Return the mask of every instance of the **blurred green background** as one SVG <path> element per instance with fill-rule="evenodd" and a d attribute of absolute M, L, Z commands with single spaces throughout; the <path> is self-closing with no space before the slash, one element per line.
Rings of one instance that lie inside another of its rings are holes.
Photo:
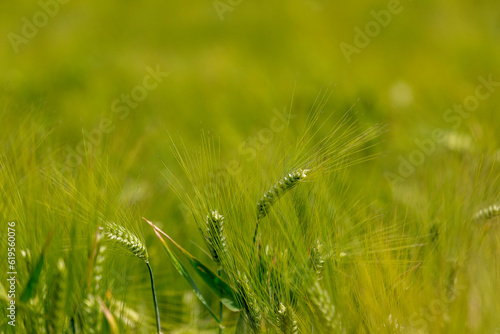
<path fill-rule="evenodd" d="M 500 82 L 500 1 L 364 1 L 349 3 L 322 0 L 264 1 L 205 1 L 189 3 L 154 1 L 88 1 L 72 0 L 64 3 L 43 1 L 5 1 L 0 4 L 0 29 L 3 40 L 0 52 L 0 128 L 3 140 L 22 131 L 27 119 L 35 120 L 40 142 L 37 148 L 40 159 L 53 153 L 66 173 L 77 173 L 82 164 L 73 156 L 85 138 L 87 153 L 107 161 L 120 189 L 119 199 L 142 215 L 166 222 L 175 238 L 187 245 L 193 234 L 185 227 L 179 202 L 168 188 L 162 173 L 165 166 L 178 171 L 177 163 L 169 148 L 168 132 L 182 138 L 189 151 L 198 146 L 202 131 L 214 134 L 226 159 L 242 159 L 241 144 L 253 145 L 251 139 L 270 124 L 275 109 L 289 108 L 292 99 L 293 129 L 301 129 L 318 94 L 329 87 L 333 90 L 325 110 L 341 115 L 351 107 L 362 122 L 387 124 L 389 130 L 381 139 L 378 149 L 384 156 L 360 167 L 365 177 L 352 180 L 359 192 L 368 184 L 378 186 L 367 188 L 387 196 L 391 188 L 385 177 L 386 172 L 396 173 L 402 157 L 407 158 L 418 147 L 415 141 L 429 139 L 434 129 L 439 128 L 484 152 L 497 154 L 500 137 L 500 86 L 455 127 L 443 118 L 448 109 L 475 93 L 479 76 Z M 342 42 L 356 46 L 357 27 L 362 30 L 375 19 L 373 13 L 386 12 L 391 5 L 398 8 L 387 24 L 371 37 L 368 45 L 347 59 L 341 48 Z M 138 89 L 152 68 L 167 73 L 153 90 Z M 120 99 L 131 92 L 147 94 L 142 101 L 132 101 L 127 114 Z M 158 268 L 160 282 L 178 278 L 171 268 Z M 415 176 L 429 169 L 433 162 L 431 157 L 419 167 Z M 144 274 L 144 290 L 148 289 Z"/>
<path fill-rule="evenodd" d="M 363 29 L 373 18 L 371 11 L 387 10 L 389 1 L 366 1 L 350 4 L 321 1 L 234 2 L 164 3 L 69 1 L 65 4 L 47 1 L 58 6 L 55 15 L 45 20 L 36 15 L 44 9 L 39 3 L 24 1 L 2 3 L 0 26 L 4 39 L 0 54 L 3 99 L 8 106 L 1 112 L 17 114 L 32 112 L 44 120 L 61 146 L 76 147 L 83 135 L 97 128 L 103 118 L 111 119 L 114 130 L 100 140 L 123 174 L 134 179 L 140 172 L 144 181 L 154 182 L 160 160 L 165 158 L 165 129 L 180 133 L 187 142 L 198 142 L 200 129 L 214 131 L 226 148 L 234 149 L 246 138 L 255 134 L 269 123 L 272 109 L 287 106 L 294 95 L 294 113 L 305 116 L 320 89 L 330 85 L 334 86 L 328 109 L 342 113 L 354 104 L 368 122 L 381 122 L 389 125 L 387 166 L 401 148 L 409 149 L 413 138 L 437 127 L 447 127 L 442 118 L 445 110 L 472 94 L 478 83 L 477 77 L 491 75 L 500 81 L 500 3 L 492 1 L 400 1 L 399 10 L 359 54 L 353 54 L 349 63 L 339 47 L 342 42 L 354 45 L 355 27 Z M 122 120 L 112 109 L 112 102 L 142 83 L 147 66 L 171 73 Z M 497 104 L 500 94 L 495 93 L 464 122 L 463 130 L 473 123 L 488 124 L 483 133 L 495 143 Z M 34 23 L 34 16 L 43 24 L 33 36 L 20 42 L 27 21 Z M 10 130 L 16 127 L 16 116 L 12 116 Z"/>

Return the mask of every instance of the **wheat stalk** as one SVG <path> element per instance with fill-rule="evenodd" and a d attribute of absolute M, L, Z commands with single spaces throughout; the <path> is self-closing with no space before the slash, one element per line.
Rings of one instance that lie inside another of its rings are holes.
<path fill-rule="evenodd" d="M 113 222 L 107 222 L 106 224 L 105 233 L 109 239 L 115 242 L 121 247 L 131 253 L 135 256 L 145 261 L 150 275 L 151 285 L 156 317 L 155 317 L 157 328 L 157 333 L 161 334 L 161 325 L 157 300 L 153 274 L 151 266 L 149 262 L 148 253 L 146 248 L 142 242 L 137 236 L 127 229 Z"/>

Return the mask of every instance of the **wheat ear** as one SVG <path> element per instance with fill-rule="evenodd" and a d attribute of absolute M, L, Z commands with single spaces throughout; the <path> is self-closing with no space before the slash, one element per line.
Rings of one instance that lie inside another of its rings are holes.
<path fill-rule="evenodd" d="M 323 289 L 317 280 L 314 285 L 308 290 L 309 298 L 313 304 L 316 308 L 323 319 L 326 326 L 333 330 L 339 330 L 341 327 L 339 316 L 336 312 L 335 307 L 331 302 L 328 292 Z"/>
<path fill-rule="evenodd" d="M 323 268 L 325 261 L 325 257 L 323 244 L 317 239 L 316 239 L 310 250 L 310 259 L 313 270 L 315 271 L 317 275 L 317 280 L 322 280 Z"/>
<path fill-rule="evenodd" d="M 131 253 L 135 256 L 145 261 L 150 275 L 151 285 L 156 317 L 157 333 L 161 334 L 161 325 L 158 306 L 156 294 L 152 269 L 150 264 L 146 247 L 144 245 L 140 239 L 130 231 L 122 226 L 112 222 L 106 223 L 105 233 L 109 239 L 117 243 L 121 247 Z"/>
<path fill-rule="evenodd" d="M 220 277 L 222 271 L 221 260 L 224 255 L 227 254 L 227 248 L 226 237 L 224 231 L 224 216 L 218 213 L 216 210 L 210 212 L 207 216 L 205 222 L 204 236 L 205 242 L 210 251 L 212 258 L 218 265 L 217 272 Z M 222 323 L 223 311 L 222 300 L 220 303 L 220 319 Z M 222 325 L 219 329 L 219 334 L 223 332 Z"/>
<path fill-rule="evenodd" d="M 307 173 L 311 170 L 307 169 L 299 169 L 291 173 L 290 173 L 275 184 L 269 189 L 257 203 L 257 218 L 258 220 L 265 217 L 268 213 L 273 204 L 287 192 L 291 189 L 307 176 Z"/>
<path fill-rule="evenodd" d="M 83 321 L 82 328 L 88 333 L 92 334 L 101 332 L 102 320 L 102 314 L 99 307 L 98 303 L 94 295 L 88 294 L 86 298 L 83 300 L 82 305 Z"/>
<path fill-rule="evenodd" d="M 127 229 L 113 222 L 107 222 L 105 225 L 105 233 L 108 238 L 113 241 L 122 248 L 126 250 L 135 256 L 147 262 L 148 262 L 148 255 L 147 250 L 140 239 L 135 235 Z"/>
<path fill-rule="evenodd" d="M 49 320 L 50 326 L 54 333 L 58 333 L 63 332 L 64 327 L 65 323 L 65 307 L 67 288 L 67 271 L 64 260 L 60 258 L 57 264 L 57 270 L 53 282 L 51 294 L 49 302 L 51 303 L 49 313 Z"/>
<path fill-rule="evenodd" d="M 283 303 L 280 303 L 278 311 L 277 320 L 278 327 L 283 334 L 295 334 L 299 332 L 297 324 L 297 320 L 296 316 L 294 312 L 291 308 L 287 308 Z"/>
<path fill-rule="evenodd" d="M 92 275 L 92 288 L 96 295 L 101 296 L 104 292 L 104 287 L 102 283 L 104 271 L 104 263 L 106 259 L 106 251 L 107 247 L 102 241 L 103 235 L 99 229 L 96 235 L 96 253 L 93 266 Z"/>
<path fill-rule="evenodd" d="M 492 219 L 498 216 L 500 216 L 500 205 L 495 204 L 483 209 L 479 211 L 475 214 L 473 215 L 473 219 L 477 221 L 483 220 L 487 220 Z"/>
<path fill-rule="evenodd" d="M 215 210 L 210 212 L 210 214 L 206 216 L 205 226 L 204 237 L 206 244 L 210 251 L 213 260 L 218 264 L 220 264 L 222 258 L 227 252 L 227 248 L 226 237 L 224 231 L 224 224 L 225 218 Z"/>
<path fill-rule="evenodd" d="M 247 322 L 250 326 L 253 331 L 256 332 L 259 330 L 262 318 L 258 304 L 257 298 L 255 295 L 254 290 L 251 286 L 248 278 L 246 274 L 238 272 L 237 274 L 238 278 L 236 281 L 237 290 L 239 295 L 241 299 L 240 302 L 242 303 L 243 307 L 244 314 Z"/>
<path fill-rule="evenodd" d="M 299 169 L 295 171 L 290 173 L 273 185 L 263 196 L 257 203 L 257 221 L 254 235 L 253 239 L 254 245 L 256 240 L 258 229 L 259 224 L 259 220 L 265 217 L 269 212 L 273 204 L 281 198 L 284 194 L 290 190 L 295 186 L 302 180 L 307 177 L 307 173 L 311 170 L 307 169 Z"/>

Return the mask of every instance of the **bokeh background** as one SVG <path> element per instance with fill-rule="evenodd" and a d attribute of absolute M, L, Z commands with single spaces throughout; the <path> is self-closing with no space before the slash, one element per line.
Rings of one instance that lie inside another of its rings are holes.
<path fill-rule="evenodd" d="M 479 147 L 481 151 L 497 154 L 500 136 L 500 86 L 455 127 L 443 118 L 448 109 L 475 93 L 479 75 L 500 83 L 500 2 L 490 0 L 468 1 L 422 0 L 338 2 L 322 0 L 264 1 L 205 1 L 189 3 L 156 1 L 90 1 L 73 0 L 63 3 L 43 1 L 5 1 L 0 4 L 0 29 L 2 40 L 0 51 L 0 129 L 3 141 L 29 127 L 41 133 L 33 144 L 41 157 L 51 154 L 68 173 L 77 173 L 86 164 L 71 156 L 84 141 L 87 154 L 106 160 L 111 175 L 116 179 L 118 200 L 142 215 L 168 223 L 171 234 L 196 254 L 196 246 L 189 246 L 194 225 L 186 225 L 179 202 L 169 189 L 162 174 L 165 167 L 179 171 L 169 145 L 168 133 L 182 139 L 189 151 L 198 146 L 202 132 L 215 135 L 226 159 L 241 158 L 238 148 L 268 126 L 274 115 L 273 109 L 289 108 L 295 116 L 290 127 L 300 129 L 319 93 L 332 89 L 326 110 L 341 115 L 351 107 L 363 124 L 386 123 L 388 131 L 381 138 L 378 149 L 384 156 L 358 167 L 358 177 L 353 180 L 354 190 L 372 183 L 373 198 L 386 198 L 393 188 L 384 175 L 388 172 L 396 173 L 402 157 L 406 159 L 418 147 L 414 140 L 427 140 L 437 127 L 446 132 L 450 149 Z M 113 103 L 142 83 L 150 68 L 168 72 L 154 88 L 126 114 L 115 110 Z M 398 8 L 387 24 L 370 38 L 369 44 L 347 58 L 341 49 L 342 42 L 356 47 L 357 28 L 363 30 L 374 19 L 373 12 L 387 11 L 392 5 Z M 417 182 L 429 172 L 434 160 L 432 153 L 404 182 Z M 177 273 L 156 263 L 160 285 L 178 281 Z M 147 275 L 135 273 L 132 265 L 126 282 L 140 284 L 148 291 Z M 108 130 L 90 139 L 89 135 L 104 123 Z M 28 27 L 35 20 L 40 27 Z M 180 291 L 188 287 L 179 283 Z"/>

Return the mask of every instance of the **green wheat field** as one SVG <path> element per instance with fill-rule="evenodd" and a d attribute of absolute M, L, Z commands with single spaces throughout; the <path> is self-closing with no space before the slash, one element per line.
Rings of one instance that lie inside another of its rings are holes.
<path fill-rule="evenodd" d="M 0 333 L 176 333 L 461 333 L 500 334 L 500 1 L 365 0 L 354 4 L 322 0 L 274 1 L 220 0 L 188 3 L 161 1 L 34 0 L 1 2 L 0 12 Z"/>

